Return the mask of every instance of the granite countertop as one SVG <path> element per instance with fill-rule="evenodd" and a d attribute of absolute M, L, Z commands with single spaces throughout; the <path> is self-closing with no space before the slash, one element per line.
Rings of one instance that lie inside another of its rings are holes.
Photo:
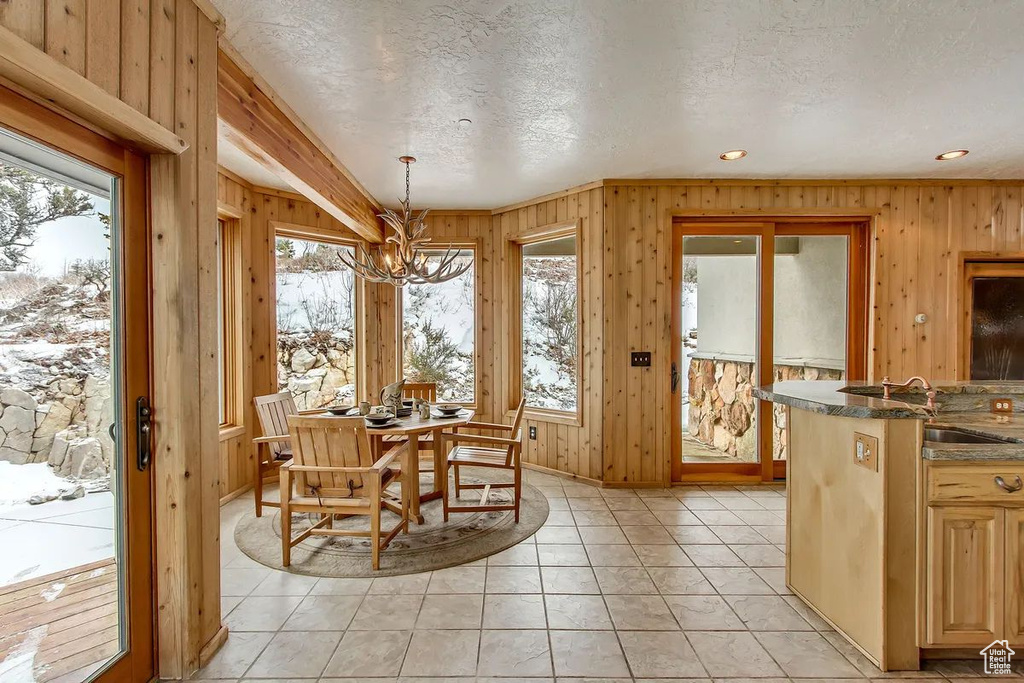
<path fill-rule="evenodd" d="M 976 444 L 941 443 L 925 441 L 922 451 L 922 458 L 933 460 L 1024 460 L 1024 413 L 994 414 L 987 409 L 988 396 L 1011 396 L 1020 405 L 1024 404 L 1024 383 L 1005 384 L 951 383 L 938 386 L 938 410 L 927 409 L 924 404 L 925 396 L 919 389 L 893 394 L 904 400 L 886 400 L 870 394 L 878 392 L 878 387 L 861 382 L 825 381 L 787 381 L 753 389 L 754 395 L 761 399 L 822 414 L 856 418 L 883 419 L 920 419 L 928 426 L 949 427 L 975 434 L 997 438 L 1006 443 Z"/>

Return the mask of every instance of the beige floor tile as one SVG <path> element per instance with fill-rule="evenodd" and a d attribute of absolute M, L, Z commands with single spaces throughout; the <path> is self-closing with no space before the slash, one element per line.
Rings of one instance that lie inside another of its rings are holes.
<path fill-rule="evenodd" d="M 487 562 L 487 566 L 536 566 L 538 563 L 538 558 L 537 547 L 535 543 L 524 542 L 488 557 Z"/>
<path fill-rule="evenodd" d="M 679 629 L 678 625 L 662 596 L 658 595 L 605 595 L 605 601 L 612 618 L 615 629 L 619 631 L 628 630 L 667 631 Z"/>
<path fill-rule="evenodd" d="M 607 526 L 616 524 L 615 518 L 609 510 L 578 510 L 571 513 L 577 526 Z"/>
<path fill-rule="evenodd" d="M 485 588 L 486 593 L 542 593 L 539 567 L 490 567 L 487 572 Z"/>
<path fill-rule="evenodd" d="M 545 526 L 575 526 L 576 523 L 572 512 L 565 510 L 561 511 L 555 510 L 549 510 L 549 514 L 547 519 L 544 523 Z"/>
<path fill-rule="evenodd" d="M 786 511 L 786 499 L 781 497 L 771 497 L 773 498 L 756 499 L 764 508 L 774 511 Z"/>
<path fill-rule="evenodd" d="M 368 595 L 358 609 L 349 627 L 352 630 L 411 630 L 414 626 L 423 599 L 422 595 L 408 595 L 378 596 Z"/>
<path fill-rule="evenodd" d="M 244 568 L 225 568 L 221 570 L 221 596 L 236 596 L 243 597 L 247 596 L 263 581 L 271 574 L 271 569 L 262 566 L 254 568 L 250 567 Z"/>
<path fill-rule="evenodd" d="M 281 572 L 273 572 L 252 590 L 252 595 L 267 596 L 306 596 L 318 581 L 317 577 Z"/>
<path fill-rule="evenodd" d="M 586 594 L 597 594 L 601 592 L 593 571 L 590 567 L 541 567 L 543 589 L 545 593 Z"/>
<path fill-rule="evenodd" d="M 785 526 L 785 521 L 771 511 L 765 510 L 737 510 L 734 514 L 745 524 L 753 526 L 757 525 L 770 526 Z"/>
<path fill-rule="evenodd" d="M 761 644 L 790 677 L 856 678 L 862 674 L 818 633 L 808 632 L 759 632 L 755 635 Z"/>
<path fill-rule="evenodd" d="M 708 527 L 722 542 L 729 544 L 766 544 L 769 542 L 763 536 L 747 526 L 723 526 L 716 525 Z"/>
<path fill-rule="evenodd" d="M 583 545 L 577 544 L 542 544 L 536 546 L 540 566 L 589 566 L 590 562 Z"/>
<path fill-rule="evenodd" d="M 681 628 L 687 631 L 745 630 L 744 622 L 737 616 L 722 597 L 715 595 L 670 595 L 665 597 L 665 601 L 678 621 Z"/>
<path fill-rule="evenodd" d="M 588 497 L 597 498 L 602 497 L 602 489 L 598 487 L 587 484 L 569 481 L 562 481 L 562 487 L 567 497 Z"/>
<path fill-rule="evenodd" d="M 706 525 L 742 525 L 746 523 L 734 513 L 726 509 L 698 509 L 694 510 L 694 514 Z"/>
<path fill-rule="evenodd" d="M 681 548 L 674 545 L 634 545 L 633 548 L 643 565 L 649 567 L 657 566 L 668 567 L 678 567 L 693 566 L 693 562 L 686 555 Z"/>
<path fill-rule="evenodd" d="M 363 596 L 310 595 L 305 597 L 292 613 L 284 625 L 282 630 L 295 631 L 322 631 L 326 630 L 341 631 L 347 628 L 363 599 Z"/>
<path fill-rule="evenodd" d="M 622 594 L 628 594 L 637 595 L 658 593 L 657 589 L 644 568 L 624 567 L 595 567 L 594 572 L 603 595 Z"/>
<path fill-rule="evenodd" d="M 771 543 L 780 544 L 784 545 L 786 542 L 786 530 L 785 526 L 775 526 L 753 525 L 749 528 L 751 528 Z"/>
<path fill-rule="evenodd" d="M 775 594 L 774 590 L 751 569 L 743 567 L 706 567 L 701 569 L 702 573 L 720 594 L 749 595 L 768 595 Z"/>
<path fill-rule="evenodd" d="M 628 541 L 632 544 L 636 545 L 641 544 L 649 545 L 654 544 L 662 544 L 675 545 L 676 541 L 672 537 L 662 526 L 644 526 L 622 526 L 621 528 Z"/>
<path fill-rule="evenodd" d="M 682 499 L 687 509 L 695 512 L 699 511 L 716 510 L 725 510 L 725 507 L 717 500 L 708 495 L 701 496 L 687 497 Z"/>
<path fill-rule="evenodd" d="M 483 617 L 483 629 L 542 629 L 547 627 L 544 603 L 544 596 L 535 594 L 491 594 L 484 596 Z M 592 596 L 570 596 L 576 599 Z"/>
<path fill-rule="evenodd" d="M 637 497 L 614 497 L 610 498 L 605 498 L 605 502 L 609 510 L 644 510 L 648 509 L 643 500 Z"/>
<path fill-rule="evenodd" d="M 785 554 L 773 545 L 752 545 L 730 545 L 729 547 L 747 566 L 754 567 L 785 567 Z"/>
<path fill-rule="evenodd" d="M 199 671 L 196 678 L 203 680 L 240 678 L 259 655 L 273 637 L 273 633 L 267 632 L 234 632 L 229 634 L 225 643 L 204 668 Z"/>
<path fill-rule="evenodd" d="M 536 532 L 535 539 L 537 544 L 566 544 L 581 543 L 580 536 L 575 527 L 561 527 L 554 526 L 550 527 L 543 527 Z"/>
<path fill-rule="evenodd" d="M 797 613 L 781 596 L 738 596 L 726 595 L 725 599 L 741 619 L 748 629 L 755 631 L 809 631 L 813 630 L 810 624 Z"/>
<path fill-rule="evenodd" d="M 705 670 L 682 632 L 619 632 L 619 637 L 632 674 L 637 677 L 668 678 L 705 676 Z"/>
<path fill-rule="evenodd" d="M 683 503 L 673 496 L 669 496 L 650 498 L 644 498 L 645 505 L 653 512 L 660 511 L 685 511 L 686 507 Z"/>
<path fill-rule="evenodd" d="M 632 546 L 628 545 L 585 545 L 586 553 L 592 566 L 640 566 L 641 562 Z"/>
<path fill-rule="evenodd" d="M 666 529 L 677 543 L 682 544 L 721 544 L 724 542 L 706 526 L 668 526 Z"/>
<path fill-rule="evenodd" d="M 481 625 L 483 600 L 483 594 L 460 594 L 456 595 L 438 594 L 428 594 L 423 600 L 415 626 L 416 630 L 427 629 L 479 629 Z"/>
<path fill-rule="evenodd" d="M 610 526 L 606 527 L 585 527 L 578 529 L 583 543 L 588 545 L 595 544 L 626 544 L 628 541 L 622 531 L 618 526 Z"/>
<path fill-rule="evenodd" d="M 740 495 L 742 496 L 738 496 L 716 497 L 716 499 L 723 504 L 725 508 L 732 511 L 743 510 L 760 510 L 767 509 L 759 500 Z"/>
<path fill-rule="evenodd" d="M 285 622 L 292 612 L 303 599 L 298 596 L 253 596 L 244 599 L 224 620 L 224 624 L 228 627 L 229 632 L 244 631 L 277 631 Z"/>
<path fill-rule="evenodd" d="M 421 595 L 425 593 L 430 579 L 430 572 L 416 574 L 374 578 L 368 592 L 372 594 L 394 594 Z"/>
<path fill-rule="evenodd" d="M 473 567 L 461 566 L 433 571 L 427 589 L 428 594 L 480 593 L 484 591 L 486 571 L 485 567 Z"/>
<path fill-rule="evenodd" d="M 573 511 L 602 510 L 606 512 L 609 508 L 604 499 L 598 497 L 576 498 L 570 497 L 568 500 L 569 508 Z"/>
<path fill-rule="evenodd" d="M 481 633 L 478 672 L 478 676 L 513 677 L 551 676 L 553 672 L 547 630 L 486 630 Z"/>
<path fill-rule="evenodd" d="M 345 634 L 324 672 L 324 676 L 353 678 L 362 677 L 398 676 L 412 635 L 411 631 L 381 631 L 350 631 Z"/>
<path fill-rule="evenodd" d="M 785 602 L 817 631 L 832 631 L 831 627 L 822 618 L 795 595 L 783 595 L 782 597 Z"/>
<path fill-rule="evenodd" d="M 758 678 L 784 676 L 783 672 L 749 632 L 733 631 L 692 631 L 685 634 L 707 672 L 714 678 L 730 678 L 749 677 Z"/>
<path fill-rule="evenodd" d="M 411 640 L 401 672 L 401 676 L 474 676 L 476 671 L 480 634 L 478 630 L 430 630 L 415 632 Z"/>
<path fill-rule="evenodd" d="M 244 598 L 237 596 L 222 596 L 220 601 L 222 618 L 227 616 Z"/>
<path fill-rule="evenodd" d="M 715 588 L 707 580 L 698 568 L 691 567 L 649 567 L 648 572 L 660 593 L 665 594 L 699 595 L 704 594 L 716 594 Z"/>
<path fill-rule="evenodd" d="M 547 500 L 550 510 L 570 510 L 569 504 L 567 499 L 563 498 L 549 498 Z"/>
<path fill-rule="evenodd" d="M 637 498 L 638 494 L 634 490 L 626 488 L 598 488 L 599 491 L 602 496 L 607 499 L 616 498 Z"/>
<path fill-rule="evenodd" d="M 552 629 L 579 630 L 611 630 L 613 625 L 603 597 L 590 595 L 544 595 L 547 612 L 548 627 Z"/>
<path fill-rule="evenodd" d="M 310 595 L 363 595 L 367 593 L 373 581 L 371 578 L 320 578 L 310 591 Z"/>
<path fill-rule="evenodd" d="M 247 677 L 260 678 L 315 678 L 321 675 L 333 654 L 342 634 L 338 632 L 281 632 L 275 636 L 253 664 L 247 673 Z"/>
<path fill-rule="evenodd" d="M 697 516 L 691 511 L 683 508 L 681 509 L 668 509 L 654 510 L 653 513 L 656 519 L 662 524 L 666 526 L 697 526 L 703 524 Z"/>
<path fill-rule="evenodd" d="M 727 545 L 712 545 L 688 544 L 681 546 L 683 550 L 693 563 L 699 567 L 742 567 L 746 565 Z"/>
<path fill-rule="evenodd" d="M 566 631 L 554 630 L 550 632 L 551 649 L 555 673 L 559 677 L 629 677 L 630 673 L 615 633 L 603 631 Z"/>
<path fill-rule="evenodd" d="M 755 573 L 778 593 L 781 595 L 791 594 L 790 590 L 786 585 L 785 567 L 776 567 L 764 568 L 758 567 L 753 569 Z"/>
<path fill-rule="evenodd" d="M 650 525 L 659 526 L 660 522 L 649 510 L 617 510 L 612 513 L 615 519 L 619 525 L 624 526 Z"/>

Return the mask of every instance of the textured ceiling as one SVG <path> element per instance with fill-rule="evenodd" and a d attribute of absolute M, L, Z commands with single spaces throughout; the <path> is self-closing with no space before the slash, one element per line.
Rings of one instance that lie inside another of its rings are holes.
<path fill-rule="evenodd" d="M 1024 177 L 1024 39 L 1024 2 L 1013 0 L 643 0 L 466 0 L 444 3 L 419 0 L 213 0 L 227 19 L 227 38 L 378 199 L 390 206 L 403 190 L 402 168 L 394 158 L 407 152 L 420 158 L 413 168 L 413 203 L 438 207 L 494 207 L 607 177 Z M 961 146 L 972 150 L 964 160 L 938 163 L 936 153 Z M 717 160 L 719 152 L 739 147 L 750 150 L 747 159 L 728 163 Z M 462 116 L 474 121 L 467 129 L 456 124 Z"/>

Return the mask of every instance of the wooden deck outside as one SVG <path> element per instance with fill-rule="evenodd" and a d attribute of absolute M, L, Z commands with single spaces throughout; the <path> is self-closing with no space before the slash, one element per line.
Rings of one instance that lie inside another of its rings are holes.
<path fill-rule="evenodd" d="M 0 679 L 30 680 L 40 683 L 54 681 L 76 683 L 83 680 L 119 651 L 118 581 L 115 560 L 111 558 L 46 576 L 32 579 L 0 589 Z"/>

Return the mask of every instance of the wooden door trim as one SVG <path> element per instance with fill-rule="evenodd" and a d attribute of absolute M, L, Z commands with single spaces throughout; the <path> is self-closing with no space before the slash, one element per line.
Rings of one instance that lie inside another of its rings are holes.
<path fill-rule="evenodd" d="M 135 396 L 152 396 L 152 319 L 149 299 L 152 291 L 148 162 L 146 158 L 73 121 L 7 88 L 0 85 L 0 126 L 118 177 L 118 196 L 110 198 L 113 212 L 115 199 L 120 199 L 120 242 L 111 242 L 111 251 L 119 250 L 123 292 L 139 292 L 137 296 L 121 297 L 119 311 L 124 337 L 122 426 L 125 492 L 123 515 L 124 566 L 126 606 L 123 618 L 127 620 L 127 650 L 105 665 L 106 669 L 98 680 L 106 682 L 148 680 L 155 674 L 157 635 L 155 624 L 155 517 L 153 504 L 154 468 L 141 472 L 134 465 L 136 447 Z M 123 239 L 133 232 L 135 239 Z"/>
<path fill-rule="evenodd" d="M 676 342 L 681 336 L 682 238 L 688 234 L 703 235 L 755 235 L 761 237 L 758 259 L 758 333 L 756 363 L 759 385 L 772 384 L 774 377 L 774 275 L 775 237 L 781 235 L 803 236 L 826 235 L 847 236 L 847 302 L 846 379 L 851 380 L 867 379 L 869 364 L 871 253 L 871 219 L 877 212 L 865 209 L 862 213 L 826 215 L 788 215 L 775 212 L 741 212 L 735 215 L 720 211 L 671 212 L 672 240 L 672 311 L 671 318 L 672 360 L 680 373 L 684 372 L 681 347 Z M 773 431 L 766 426 L 773 424 L 772 403 L 758 400 L 757 404 L 759 463 L 683 464 L 681 442 L 676 436 L 681 427 L 681 404 L 676 394 L 670 394 L 672 424 L 671 431 L 671 476 L 673 481 L 712 481 L 708 477 L 717 472 L 721 474 L 719 481 L 755 476 L 754 468 L 760 481 L 769 481 L 786 475 L 786 462 L 772 459 Z"/>
<path fill-rule="evenodd" d="M 965 251 L 958 254 L 958 285 L 956 291 L 956 310 L 958 311 L 956 333 L 957 352 L 955 356 L 956 365 L 954 375 L 957 380 L 966 381 L 970 380 L 970 363 L 972 347 L 970 318 L 973 309 L 970 282 L 972 278 L 990 271 L 994 275 L 1006 277 L 1024 277 L 1024 252 L 977 252 Z M 1009 272 L 1001 272 L 1000 266 L 1006 266 Z M 977 273 L 971 272 L 974 267 L 983 272 Z"/>

